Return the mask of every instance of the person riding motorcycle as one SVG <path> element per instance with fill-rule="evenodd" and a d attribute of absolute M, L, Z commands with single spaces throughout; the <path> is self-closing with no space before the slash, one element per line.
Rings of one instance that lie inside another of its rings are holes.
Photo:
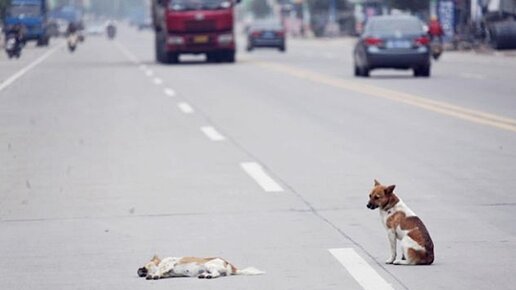
<path fill-rule="evenodd" d="M 114 22 L 113 21 L 109 21 L 106 26 L 106 32 L 109 39 L 113 39 L 115 37 L 116 33 L 116 26 Z"/>
<path fill-rule="evenodd" d="M 72 52 L 74 51 L 77 45 L 78 40 L 79 41 L 78 37 L 78 33 L 79 27 L 76 23 L 72 22 L 70 22 L 67 28 L 66 34 L 67 38 L 68 46 L 69 50 Z"/>
<path fill-rule="evenodd" d="M 439 21 L 436 16 L 432 16 L 429 22 L 428 29 L 429 35 L 431 39 L 432 40 L 436 39 L 439 40 L 440 43 L 442 43 L 442 38 L 444 35 L 444 31 Z"/>
<path fill-rule="evenodd" d="M 21 51 L 24 44 L 24 32 L 25 34 L 24 27 L 20 24 L 16 24 L 8 27 L 5 31 L 5 48 L 9 58 L 14 57 L 20 57 Z"/>
<path fill-rule="evenodd" d="M 443 41 L 444 31 L 441 25 L 436 16 L 432 16 L 428 26 L 428 33 L 430 37 L 430 44 L 432 57 L 436 60 L 438 60 L 441 55 L 443 51 Z"/>
<path fill-rule="evenodd" d="M 25 30 L 22 24 L 16 24 L 8 27 L 5 31 L 5 38 L 7 39 L 8 36 L 13 35 L 14 35 L 16 39 L 20 44 L 23 43 Z"/>

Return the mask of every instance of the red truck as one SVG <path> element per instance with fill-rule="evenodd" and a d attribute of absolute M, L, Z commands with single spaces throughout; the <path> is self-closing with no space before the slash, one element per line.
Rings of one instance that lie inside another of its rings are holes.
<path fill-rule="evenodd" d="M 164 63 L 178 63 L 180 54 L 206 54 L 208 62 L 235 62 L 235 54 L 236 50 L 234 30 L 234 5 L 241 0 L 152 0 L 152 15 L 155 34 L 155 53 L 157 62 Z"/>

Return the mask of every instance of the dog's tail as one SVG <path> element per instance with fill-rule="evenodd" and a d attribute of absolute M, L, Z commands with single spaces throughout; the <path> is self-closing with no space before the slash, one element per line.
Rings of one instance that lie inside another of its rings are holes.
<path fill-rule="evenodd" d="M 260 270 L 253 267 L 249 267 L 242 269 L 238 269 L 235 273 L 235 275 L 260 275 L 265 274 L 265 272 Z"/>

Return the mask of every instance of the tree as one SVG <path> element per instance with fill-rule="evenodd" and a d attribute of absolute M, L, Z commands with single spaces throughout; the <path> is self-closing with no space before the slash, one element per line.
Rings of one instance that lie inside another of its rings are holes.
<path fill-rule="evenodd" d="M 430 0 L 387 0 L 387 3 L 391 9 L 392 8 L 402 10 L 407 10 L 412 12 L 416 12 L 428 9 Z"/>
<path fill-rule="evenodd" d="M 269 16 L 272 11 L 272 10 L 267 1 L 268 0 L 252 0 L 251 5 L 250 3 L 250 8 L 254 15 L 258 18 L 263 18 Z"/>
<path fill-rule="evenodd" d="M 5 15 L 5 11 L 7 7 L 10 2 L 10 0 L 0 0 L 0 20 L 1 18 L 2 20 Z"/>

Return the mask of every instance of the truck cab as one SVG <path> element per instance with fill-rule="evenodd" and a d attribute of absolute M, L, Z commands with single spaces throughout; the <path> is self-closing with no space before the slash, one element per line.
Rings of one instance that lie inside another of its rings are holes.
<path fill-rule="evenodd" d="M 47 17 L 47 9 L 45 0 L 11 0 L 11 2 L 7 9 L 4 22 L 5 27 L 19 24 L 24 27 L 24 41 L 35 40 L 39 46 L 46 46 L 49 42 L 49 36 L 46 29 Z"/>
<path fill-rule="evenodd" d="M 156 35 L 155 42 L 156 52 L 156 60 L 161 63 L 178 63 L 180 54 L 206 54 L 208 61 L 234 62 L 236 49 L 234 31 L 234 5 L 240 1 L 228 0 L 153 0 L 152 7 L 153 24 Z"/>

